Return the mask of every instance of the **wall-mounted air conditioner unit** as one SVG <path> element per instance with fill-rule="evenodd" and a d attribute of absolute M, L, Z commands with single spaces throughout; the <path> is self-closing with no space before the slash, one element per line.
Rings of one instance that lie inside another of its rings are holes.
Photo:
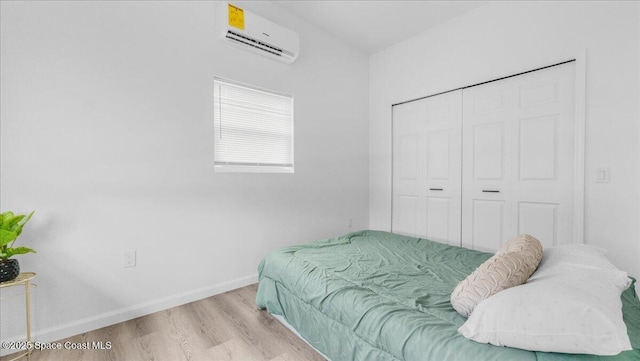
<path fill-rule="evenodd" d="M 297 58 L 299 51 L 299 35 L 295 32 L 285 28 L 239 7 L 227 2 L 223 2 L 216 10 L 216 22 L 217 32 L 221 39 L 230 43 L 259 54 L 288 63 L 293 63 Z"/>

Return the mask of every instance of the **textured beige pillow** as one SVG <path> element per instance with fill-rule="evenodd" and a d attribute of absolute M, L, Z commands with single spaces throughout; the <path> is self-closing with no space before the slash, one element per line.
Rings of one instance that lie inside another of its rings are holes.
<path fill-rule="evenodd" d="M 451 295 L 451 303 L 455 310 L 463 316 L 468 318 L 478 303 L 502 290 L 522 284 L 527 280 L 536 269 L 542 258 L 542 245 L 537 239 L 524 233 L 509 241 L 493 256 L 482 264 L 471 274 L 457 285 Z"/>

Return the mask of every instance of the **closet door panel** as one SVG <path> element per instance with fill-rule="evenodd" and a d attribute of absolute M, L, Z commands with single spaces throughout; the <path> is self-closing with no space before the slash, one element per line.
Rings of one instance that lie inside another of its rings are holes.
<path fill-rule="evenodd" d="M 509 189 L 511 161 L 509 156 L 512 146 L 510 136 L 509 120 L 512 115 L 513 91 L 498 82 L 495 82 L 463 90 L 463 166 L 462 189 L 462 245 L 469 248 L 491 252 L 499 248 L 504 237 L 512 232 L 511 225 L 511 207 L 506 197 Z"/>
<path fill-rule="evenodd" d="M 392 232 L 427 238 L 432 240 L 460 246 L 461 179 L 461 90 L 393 106 L 393 169 Z M 408 208 L 415 209 L 417 224 L 413 227 L 411 221 L 405 220 L 409 213 Z M 416 207 L 406 205 L 408 196 L 416 197 L 417 203 Z"/>
<path fill-rule="evenodd" d="M 528 233 L 539 239 L 545 246 L 573 242 L 574 120 L 574 65 L 569 63 L 465 89 L 463 96 L 463 208 L 462 231 L 463 245 L 487 251 L 495 251 L 507 240 L 521 233 Z M 478 206 L 480 201 L 504 201 L 500 220 L 495 211 L 493 219 L 475 213 L 488 211 Z M 490 240 L 485 237 L 497 237 L 502 232 L 500 240 Z M 479 227 L 477 221 L 492 222 Z M 494 248 L 487 248 L 491 243 Z"/>
<path fill-rule="evenodd" d="M 426 238 L 432 240 L 440 240 L 438 241 L 449 243 L 448 240 L 452 239 L 452 226 L 459 226 L 459 224 L 450 225 L 450 221 L 456 221 L 457 217 L 452 217 L 450 210 L 456 206 L 452 203 L 452 199 L 447 197 L 434 197 L 426 196 L 426 230 L 427 228 Z"/>
<path fill-rule="evenodd" d="M 412 102 L 393 108 L 393 186 L 392 232 L 414 236 L 422 236 L 426 230 L 422 220 L 425 216 L 424 205 L 422 201 L 423 195 L 422 185 L 424 176 L 424 148 L 425 126 L 421 120 L 425 118 L 426 110 L 423 104 Z"/>
<path fill-rule="evenodd" d="M 416 133 L 410 133 L 408 134 L 404 134 L 398 138 L 398 146 L 399 156 L 397 157 L 398 165 L 399 179 L 404 180 L 413 181 L 417 180 L 418 174 L 417 175 L 418 167 L 418 146 L 420 134 Z"/>
<path fill-rule="evenodd" d="M 500 240 L 504 238 L 505 215 L 506 212 L 504 200 L 475 199 L 471 202 L 473 210 L 471 214 L 472 217 L 470 226 L 471 230 L 471 241 L 470 248 L 490 252 L 500 247 L 501 243 Z"/>
<path fill-rule="evenodd" d="M 518 234 L 526 233 L 533 235 L 542 242 L 543 248 L 552 246 L 557 244 L 557 231 L 559 226 L 558 221 L 558 204 L 548 203 L 519 202 L 518 207 Z"/>
<path fill-rule="evenodd" d="M 504 124 L 490 124 L 488 125 L 478 125 L 473 127 L 472 142 L 473 142 L 471 159 L 472 165 L 473 179 L 477 181 L 502 181 L 504 178 L 505 149 L 504 140 L 505 127 Z"/>
<path fill-rule="evenodd" d="M 574 213 L 575 121 L 574 111 L 575 91 L 575 65 L 570 63 L 534 72 L 513 78 L 517 101 L 514 107 L 514 132 L 518 139 L 513 172 L 512 200 L 518 204 L 516 209 L 518 228 L 517 233 L 528 233 L 539 239 L 545 247 L 574 242 Z"/>
<path fill-rule="evenodd" d="M 559 118 L 555 115 L 524 119 L 520 120 L 519 142 L 520 146 L 519 151 L 519 181 L 552 180 L 556 180 L 557 176 L 558 162 L 558 151 L 557 147 L 558 137 L 557 124 Z"/>
<path fill-rule="evenodd" d="M 419 201 L 419 197 L 412 195 L 399 195 L 397 198 L 398 208 L 397 206 L 398 218 L 397 228 L 396 232 L 409 235 L 417 235 L 418 231 L 419 207 L 418 209 Z"/>
<path fill-rule="evenodd" d="M 452 162 L 450 151 L 451 138 L 450 140 L 451 132 L 449 131 L 435 131 L 427 133 L 427 138 L 426 142 L 427 146 L 427 156 L 426 160 L 427 174 L 427 181 L 445 180 L 449 180 L 451 174 L 449 168 Z"/>

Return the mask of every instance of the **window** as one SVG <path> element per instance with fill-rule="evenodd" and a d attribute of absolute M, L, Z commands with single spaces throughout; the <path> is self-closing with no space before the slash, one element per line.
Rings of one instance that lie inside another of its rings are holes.
<path fill-rule="evenodd" d="M 222 172 L 256 172 L 293 173 L 293 96 L 259 88 L 219 78 L 214 78 L 214 151 L 215 171 Z"/>

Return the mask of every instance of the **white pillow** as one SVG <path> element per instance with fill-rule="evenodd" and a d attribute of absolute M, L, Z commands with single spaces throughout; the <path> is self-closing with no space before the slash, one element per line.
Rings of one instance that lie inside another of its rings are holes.
<path fill-rule="evenodd" d="M 612 282 L 622 291 L 626 290 L 631 284 L 631 280 L 626 273 L 620 270 L 611 263 L 606 256 L 606 249 L 588 245 L 573 244 L 551 247 L 544 250 L 544 256 L 540 264 L 538 271 L 533 275 L 539 278 L 546 275 L 548 271 L 552 275 L 574 272 L 586 272 L 591 271 L 608 275 L 610 282 Z"/>
<path fill-rule="evenodd" d="M 632 349 L 622 315 L 621 293 L 632 283 L 626 273 L 619 270 L 608 261 L 601 249 L 587 246 L 562 246 L 545 249 L 542 260 L 537 270 L 525 284 L 502 291 L 480 303 L 466 322 L 458 331 L 466 337 L 478 342 L 536 351 L 605 355 L 615 355 L 623 351 Z"/>

